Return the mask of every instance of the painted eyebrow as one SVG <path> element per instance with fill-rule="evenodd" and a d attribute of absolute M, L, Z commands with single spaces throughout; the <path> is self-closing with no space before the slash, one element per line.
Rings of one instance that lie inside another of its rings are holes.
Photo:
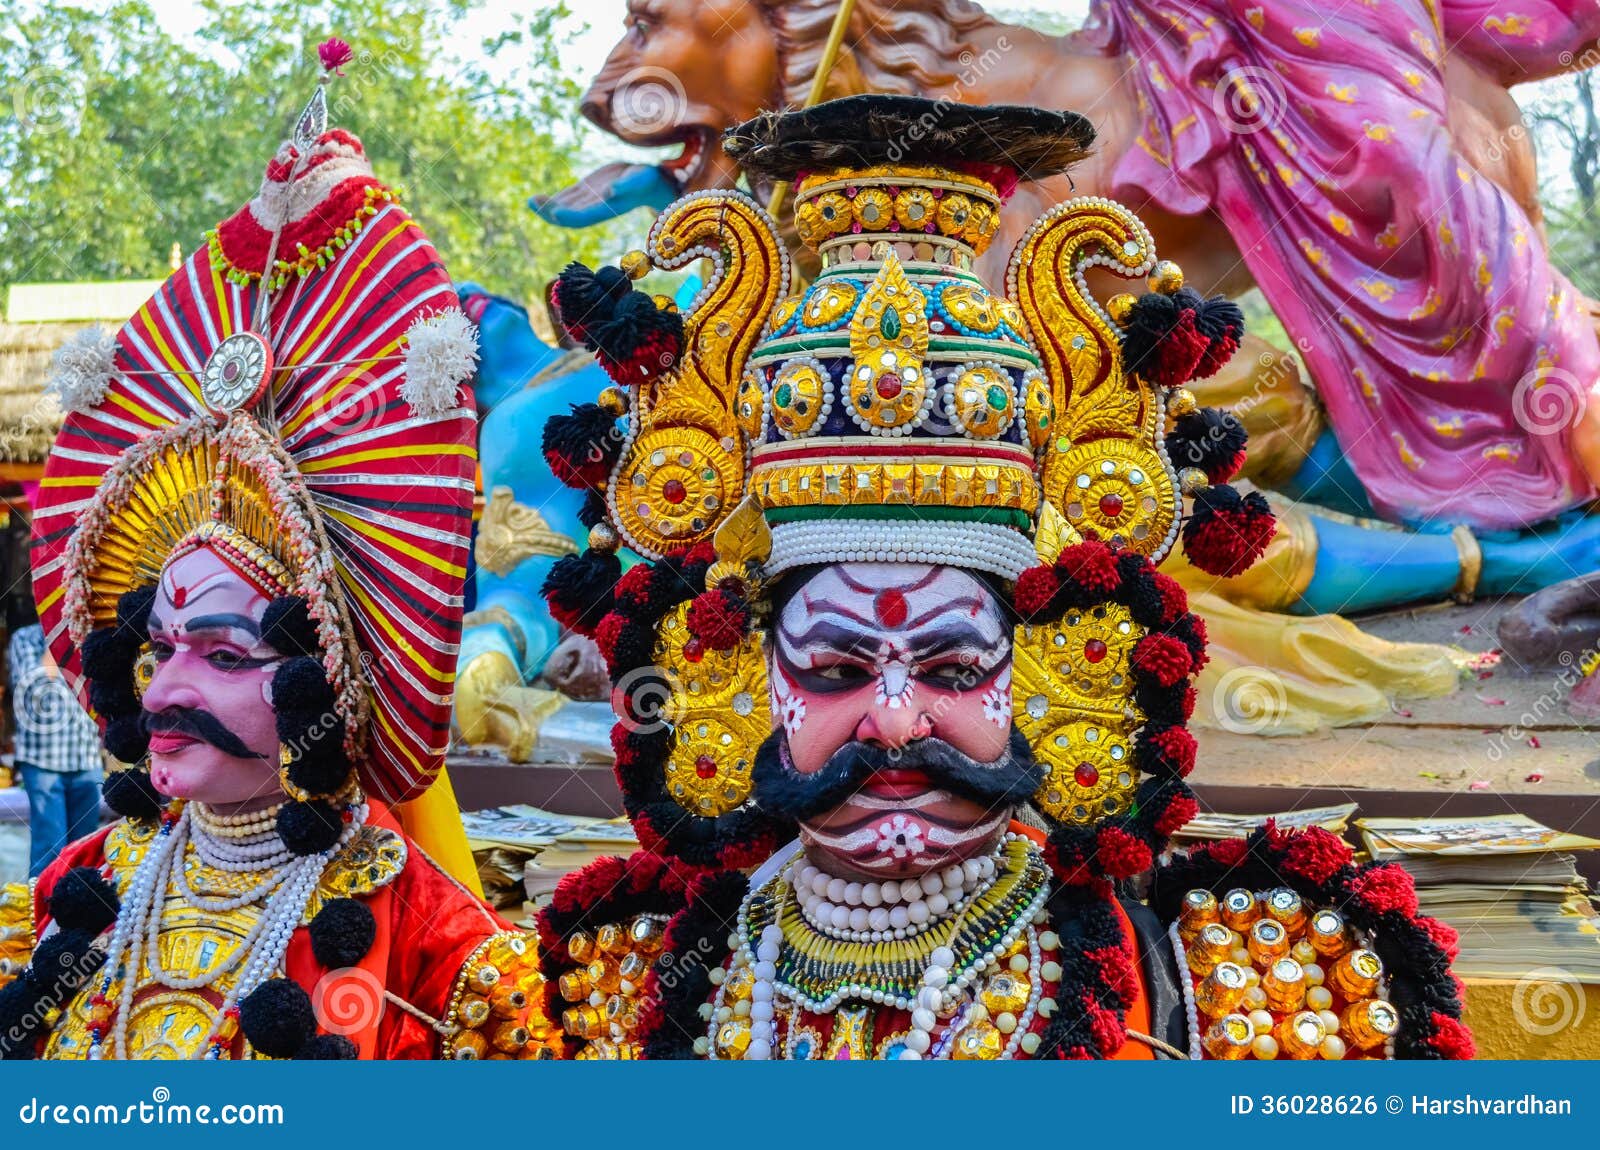
<path fill-rule="evenodd" d="M 249 616 L 231 613 L 219 613 L 208 615 L 196 616 L 185 624 L 185 631 L 191 633 L 201 630 L 220 629 L 234 629 L 243 631 L 259 640 L 261 633 L 259 624 Z"/>

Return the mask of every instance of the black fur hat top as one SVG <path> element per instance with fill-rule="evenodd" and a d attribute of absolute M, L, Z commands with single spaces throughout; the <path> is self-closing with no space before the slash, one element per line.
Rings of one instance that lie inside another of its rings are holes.
<path fill-rule="evenodd" d="M 801 173 L 820 168 L 863 167 L 888 163 L 983 164 L 1014 170 L 1022 180 L 1036 180 L 1059 173 L 1086 157 L 1096 135 L 1090 121 L 1080 114 L 1026 106 L 968 105 L 917 97 L 869 93 L 833 100 L 799 111 L 764 113 L 724 132 L 723 149 L 740 163 L 752 180 L 792 181 Z"/>

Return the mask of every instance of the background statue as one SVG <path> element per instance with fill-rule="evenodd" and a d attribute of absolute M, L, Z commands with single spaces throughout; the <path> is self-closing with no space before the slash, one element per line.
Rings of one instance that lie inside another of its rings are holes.
<path fill-rule="evenodd" d="M 1291 513 L 1267 562 L 1244 585 L 1189 575 L 1191 589 L 1221 592 L 1231 603 L 1202 611 L 1224 620 L 1217 667 L 1277 663 L 1305 725 L 1366 715 L 1390 694 L 1443 693 L 1456 681 L 1442 649 L 1375 643 L 1339 618 L 1265 624 L 1254 611 L 1353 612 L 1412 600 L 1536 589 L 1600 566 L 1600 519 L 1564 514 L 1593 497 L 1600 452 L 1587 395 L 1600 370 L 1591 304 L 1549 265 L 1540 228 L 1533 146 L 1508 87 L 1593 63 L 1582 51 L 1600 32 L 1600 10 L 1576 0 L 1536 0 L 1511 14 L 1471 0 L 1407 0 L 1328 15 L 1308 2 L 1100 0 L 1083 30 L 1058 37 L 1001 22 L 966 0 L 858 0 L 825 93 L 831 97 L 866 91 L 913 93 L 961 103 L 1010 102 L 1083 109 L 1100 133 L 1096 152 L 1072 174 L 1023 185 L 981 271 L 992 281 L 1029 215 L 1072 194 L 1112 196 L 1136 210 L 1202 294 L 1260 287 L 1299 351 L 1289 356 L 1251 339 L 1234 367 L 1203 386 L 1201 401 L 1232 405 L 1252 432 L 1248 478 L 1288 496 L 1386 525 Z M 656 169 L 614 164 L 532 206 L 553 223 L 593 222 L 614 193 L 619 211 L 695 189 L 732 186 L 736 169 L 714 144 L 719 131 L 761 109 L 801 103 L 820 61 L 836 0 L 658 0 L 630 5 L 627 30 L 583 98 L 582 113 L 602 128 L 638 145 L 681 144 L 680 155 Z M 1326 647 L 1343 647 L 1330 702 Z"/>

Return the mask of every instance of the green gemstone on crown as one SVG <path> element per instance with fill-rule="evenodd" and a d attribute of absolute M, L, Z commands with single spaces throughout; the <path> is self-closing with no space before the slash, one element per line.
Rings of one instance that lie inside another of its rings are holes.
<path fill-rule="evenodd" d="M 888 306 L 885 310 L 880 322 L 880 333 L 886 339 L 893 340 L 899 337 L 901 330 L 901 319 L 896 307 Z"/>
<path fill-rule="evenodd" d="M 787 383 L 782 383 L 777 389 L 774 394 L 774 401 L 777 406 L 781 408 L 785 408 L 789 407 L 792 399 L 792 391 L 791 386 Z"/>
<path fill-rule="evenodd" d="M 998 385 L 991 385 L 987 390 L 987 402 L 990 408 L 996 411 L 1004 411 L 1008 402 L 1008 396 L 1004 388 Z"/>

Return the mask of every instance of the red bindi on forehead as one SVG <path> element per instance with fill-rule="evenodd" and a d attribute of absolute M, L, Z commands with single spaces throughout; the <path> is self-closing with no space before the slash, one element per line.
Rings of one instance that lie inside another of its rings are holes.
<path fill-rule="evenodd" d="M 908 617 L 908 606 L 904 595 L 899 589 L 888 589 L 877 594 L 874 600 L 874 611 L 879 623 L 888 627 L 901 627 Z"/>

